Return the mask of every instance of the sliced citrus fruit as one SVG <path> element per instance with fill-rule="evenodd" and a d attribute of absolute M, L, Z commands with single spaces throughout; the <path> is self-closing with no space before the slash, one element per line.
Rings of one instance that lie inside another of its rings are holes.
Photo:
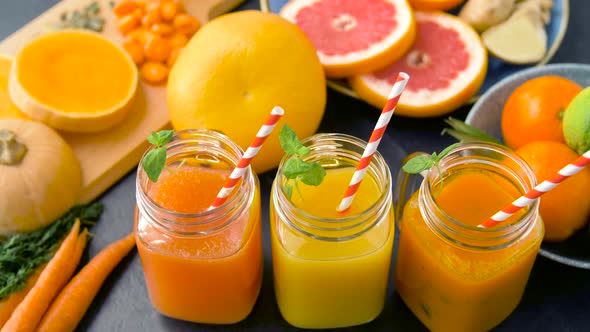
<path fill-rule="evenodd" d="M 353 0 L 291 0 L 281 10 L 280 15 L 299 26 L 311 41 L 315 48 L 326 73 L 328 77 L 338 78 L 375 71 L 398 59 L 411 47 L 416 35 L 414 18 L 411 9 L 406 0 L 367 0 L 363 1 Z"/>
<path fill-rule="evenodd" d="M 417 39 L 412 48 L 403 58 L 392 64 L 388 68 L 369 74 L 353 76 L 349 82 L 357 94 L 370 103 L 380 108 L 385 104 L 389 92 L 398 72 L 406 72 L 410 74 L 410 79 L 400 100 L 396 112 L 398 114 L 413 117 L 425 117 L 442 115 L 454 110 L 465 103 L 476 93 L 483 82 L 487 68 L 487 56 L 486 51 L 477 33 L 468 25 L 455 16 L 440 12 L 415 12 L 418 34 Z"/>
<path fill-rule="evenodd" d="M 56 129 L 75 132 L 94 132 L 104 130 L 113 126 L 123 120 L 133 103 L 138 82 L 138 74 L 137 69 L 131 58 L 122 48 L 98 34 L 81 30 L 61 30 L 40 36 L 23 47 L 15 58 L 10 75 L 9 84 L 9 93 L 15 105 L 33 119 L 44 123 Z"/>
<path fill-rule="evenodd" d="M 13 104 L 8 92 L 8 86 L 10 70 L 12 63 L 12 59 L 6 56 L 0 55 L 0 119 L 5 118 L 18 118 L 27 119 L 28 117 L 24 114 Z"/>
<path fill-rule="evenodd" d="M 416 10 L 425 10 L 423 11 L 430 10 L 428 11 L 435 10 L 448 10 L 456 7 L 466 0 L 409 0 L 411 7 Z"/>

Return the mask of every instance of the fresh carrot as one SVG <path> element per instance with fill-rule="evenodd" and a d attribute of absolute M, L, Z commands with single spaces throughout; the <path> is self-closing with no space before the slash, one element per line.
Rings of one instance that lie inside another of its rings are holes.
<path fill-rule="evenodd" d="M 87 264 L 68 284 L 61 292 L 51 305 L 45 314 L 39 326 L 38 331 L 43 332 L 61 332 L 74 331 L 76 327 L 90 305 L 106 278 L 120 261 L 131 251 L 135 244 L 134 234 L 132 233 L 127 236 L 113 243 L 104 249 Z"/>
<path fill-rule="evenodd" d="M 1 332 L 33 332 L 36 328 L 44 313 L 51 303 L 54 298 L 68 281 L 76 268 L 78 262 L 73 261 L 77 247 L 80 225 L 80 221 L 76 220 L 70 232 L 65 238 L 57 252 L 40 275 L 36 283 L 12 314 L 10 318 L 2 328 Z"/>
<path fill-rule="evenodd" d="M 3 326 L 20 303 L 21 303 L 28 293 L 33 287 L 38 279 L 45 266 L 46 265 L 42 265 L 37 268 L 29 277 L 26 282 L 26 285 L 21 289 L 11 294 L 7 297 L 0 301 L 0 330 Z"/>

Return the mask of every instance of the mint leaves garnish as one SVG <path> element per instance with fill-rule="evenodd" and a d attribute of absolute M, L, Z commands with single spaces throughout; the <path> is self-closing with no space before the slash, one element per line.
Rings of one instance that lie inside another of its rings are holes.
<path fill-rule="evenodd" d="M 413 158 L 406 162 L 402 168 L 406 173 L 413 174 L 417 174 L 430 169 L 434 166 L 436 167 L 440 174 L 439 162 L 453 149 L 461 143 L 456 143 L 449 146 L 443 150 L 438 154 L 435 152 L 427 156 L 423 155 L 417 156 Z"/>
<path fill-rule="evenodd" d="M 293 188 L 298 191 L 299 195 L 303 198 L 298 186 L 300 181 L 307 185 L 316 186 L 320 185 L 326 174 L 325 169 L 317 162 L 309 162 L 305 161 L 301 158 L 309 154 L 311 150 L 303 145 L 291 127 L 284 125 L 279 134 L 280 144 L 286 154 L 292 156 L 285 164 L 282 170 L 283 174 L 287 179 L 287 183 L 284 184 L 283 188 L 288 198 L 292 198 Z"/>
<path fill-rule="evenodd" d="M 448 134 L 453 137 L 460 141 L 469 142 L 489 142 L 498 144 L 503 145 L 500 141 L 476 128 L 460 120 L 450 117 L 444 120 L 451 128 L 444 128 L 441 134 Z"/>
<path fill-rule="evenodd" d="M 161 173 L 165 166 L 166 158 L 166 149 L 164 146 L 171 141 L 174 135 L 174 130 L 163 130 L 158 132 L 154 132 L 147 138 L 148 142 L 155 146 L 156 148 L 148 152 L 144 158 L 142 164 L 142 166 L 148 177 L 153 182 L 157 182 Z"/>

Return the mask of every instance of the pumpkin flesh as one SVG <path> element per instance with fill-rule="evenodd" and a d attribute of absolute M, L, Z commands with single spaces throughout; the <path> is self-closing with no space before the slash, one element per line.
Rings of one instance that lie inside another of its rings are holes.
<path fill-rule="evenodd" d="M 10 70 L 12 63 L 12 59 L 0 55 L 0 119 L 5 118 L 22 118 L 24 119 L 29 118 L 21 112 L 13 103 L 8 92 L 8 86 Z"/>
<path fill-rule="evenodd" d="M 24 47 L 19 55 L 18 80 L 28 93 L 39 102 L 50 107 L 63 112 L 88 113 L 96 113 L 106 111 L 125 100 L 134 82 L 134 73 L 125 55 L 111 43 L 98 37 L 76 33 L 64 33 L 42 38 Z"/>

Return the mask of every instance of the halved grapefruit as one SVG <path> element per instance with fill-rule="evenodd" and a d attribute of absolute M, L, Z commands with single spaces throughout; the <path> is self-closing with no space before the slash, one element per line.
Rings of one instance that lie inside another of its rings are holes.
<path fill-rule="evenodd" d="M 339 78 L 358 74 L 369 73 L 382 68 L 403 56 L 415 40 L 416 30 L 412 11 L 406 0 L 290 0 L 281 10 L 280 15 L 292 22 L 302 29 L 314 46 L 321 62 L 328 77 Z"/>
<path fill-rule="evenodd" d="M 401 59 L 385 69 L 369 74 L 353 76 L 349 82 L 357 94 L 369 103 L 380 108 L 384 105 L 398 72 L 407 72 L 411 78 L 398 104 L 396 114 L 414 117 L 426 117 L 442 115 L 454 110 L 465 103 L 477 92 L 484 80 L 487 68 L 487 54 L 479 36 L 471 27 L 455 16 L 440 12 L 415 12 L 418 35 L 412 49 Z"/>
<path fill-rule="evenodd" d="M 441 10 L 445 11 L 456 7 L 466 0 L 409 0 L 411 7 L 416 10 L 425 10 L 423 11 Z"/>

